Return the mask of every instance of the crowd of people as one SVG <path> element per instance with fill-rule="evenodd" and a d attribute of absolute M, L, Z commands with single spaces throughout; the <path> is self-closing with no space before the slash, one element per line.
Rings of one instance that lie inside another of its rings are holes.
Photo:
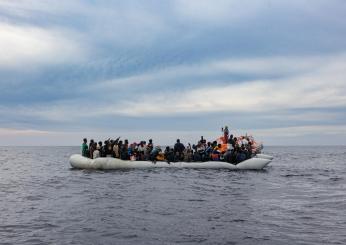
<path fill-rule="evenodd" d="M 140 141 L 139 143 L 130 143 L 126 138 L 123 142 L 119 136 L 116 140 L 110 139 L 97 142 L 91 139 L 88 145 L 87 138 L 83 139 L 82 150 L 82 156 L 94 159 L 101 157 L 112 157 L 124 160 L 141 161 L 151 161 L 155 163 L 157 161 L 166 161 L 167 163 L 184 161 L 185 162 L 223 161 L 236 164 L 250 158 L 260 150 L 260 147 L 251 136 L 245 136 L 235 137 L 229 134 L 228 126 L 222 128 L 223 136 L 214 141 L 206 141 L 202 135 L 200 139 L 197 143 L 192 145 L 189 143 L 185 146 L 178 138 L 173 147 L 167 146 L 163 151 L 160 146 L 155 146 L 151 138 L 148 142 L 144 141 Z"/>

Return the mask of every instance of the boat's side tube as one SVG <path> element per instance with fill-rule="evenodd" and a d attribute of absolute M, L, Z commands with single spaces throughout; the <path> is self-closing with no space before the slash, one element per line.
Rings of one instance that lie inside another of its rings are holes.
<path fill-rule="evenodd" d="M 256 156 L 254 157 L 259 158 L 273 160 L 274 157 L 269 155 L 263 154 L 256 154 Z"/>
<path fill-rule="evenodd" d="M 70 163 L 73 168 L 84 169 L 97 169 L 98 166 L 94 164 L 92 164 L 93 162 L 93 160 L 82 156 L 79 154 L 75 154 L 71 156 L 69 162 L 70 160 Z"/>
<path fill-rule="evenodd" d="M 220 169 L 228 169 L 257 170 L 262 169 L 272 161 L 268 159 L 256 158 L 252 158 L 244 161 L 236 165 L 231 164 L 226 162 L 217 161 L 213 162 L 176 162 L 168 164 L 167 162 L 156 162 L 156 164 L 149 161 L 132 161 L 122 160 L 114 158 L 104 158 L 90 159 L 82 156 L 78 154 L 75 154 L 70 157 L 70 163 L 73 168 L 84 169 L 101 169 L 105 170 L 110 169 L 120 169 L 143 168 L 159 168 L 163 167 L 178 168 L 197 168 Z"/>
<path fill-rule="evenodd" d="M 255 158 L 251 158 L 236 165 L 237 167 L 237 169 L 248 170 L 258 170 L 262 169 L 272 161 L 269 159 Z"/>

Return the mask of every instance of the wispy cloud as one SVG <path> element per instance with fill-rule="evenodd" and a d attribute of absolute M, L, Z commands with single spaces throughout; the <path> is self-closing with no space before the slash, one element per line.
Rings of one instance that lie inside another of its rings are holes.
<path fill-rule="evenodd" d="M 272 73 L 275 68 L 280 66 L 277 61 L 281 60 L 284 65 L 290 63 L 295 64 L 290 71 L 293 75 L 282 78 L 263 80 L 256 80 L 244 81 L 240 83 L 232 83 L 231 79 L 228 85 L 219 85 L 211 79 L 207 85 L 196 88 L 189 88 L 185 90 L 178 89 L 171 91 L 163 91 L 138 98 L 122 103 L 117 107 L 113 107 L 115 112 L 131 115 L 141 115 L 183 113 L 209 112 L 222 111 L 233 111 L 252 112 L 288 109 L 309 108 L 319 108 L 345 106 L 346 102 L 346 78 L 342 72 L 345 68 L 346 60 L 345 56 L 336 56 L 333 58 L 320 58 L 312 62 L 314 60 L 309 58 L 310 64 L 303 60 L 300 62 L 290 61 L 289 58 L 273 59 L 262 61 L 249 61 L 248 66 L 244 61 L 226 63 L 229 70 L 239 71 L 240 70 L 249 72 Z M 208 72 L 221 73 L 218 65 L 204 66 L 204 69 L 209 68 Z M 168 77 L 173 73 L 179 76 L 179 72 L 168 71 Z M 298 65 L 302 73 L 295 74 Z M 164 74 L 160 74 L 160 79 L 165 80 Z M 308 64 L 305 68 L 303 64 Z M 216 67 L 216 71 L 212 68 Z M 146 76 L 143 80 L 147 80 Z"/>
<path fill-rule="evenodd" d="M 53 30 L 52 29 L 48 30 L 47 29 L 30 26 L 23 26 L 1 23 L 0 24 L 0 48 L 2 51 L 0 58 L 0 69 L 13 68 L 19 68 L 23 69 L 27 66 L 36 65 L 59 64 L 66 62 L 81 62 L 85 56 L 86 51 L 82 47 L 77 41 L 72 39 L 73 33 L 59 29 Z"/>
<path fill-rule="evenodd" d="M 224 60 L 216 61 L 198 66 L 188 66 L 165 69 L 161 71 L 132 77 L 101 82 L 81 89 L 87 91 L 90 97 L 99 92 L 103 96 L 97 100 L 85 98 L 75 98 L 47 104 L 34 105 L 29 107 L 22 105 L 16 108 L 16 113 L 34 116 L 44 119 L 57 122 L 78 120 L 82 118 L 95 118 L 110 115 L 122 115 L 146 117 L 155 115 L 159 116 L 215 112 L 237 112 L 256 113 L 260 112 L 267 113 L 271 111 L 295 109 L 314 108 L 343 107 L 346 103 L 346 86 L 344 74 L 346 59 L 344 55 L 322 57 L 309 57 L 301 59 L 287 57 L 265 58 L 261 60 L 257 58 L 237 61 Z M 283 73 L 287 76 L 260 80 L 245 80 L 240 82 L 234 81 L 230 78 L 223 82 L 214 81 L 213 77 L 224 73 L 228 74 L 233 72 L 270 76 L 274 73 Z M 121 86 L 135 87 L 145 85 L 151 87 L 150 91 L 131 97 L 133 98 L 114 96 Z M 167 85 L 176 78 L 181 79 L 192 85 L 179 87 L 175 86 L 171 87 Z M 198 83 L 198 79 L 207 74 L 211 76 L 203 84 Z M 169 89 L 158 90 L 154 88 L 164 83 Z"/>
<path fill-rule="evenodd" d="M 235 0 L 218 0 L 214 1 L 202 0 L 193 0 L 187 1 L 183 0 L 179 0 L 175 2 L 174 9 L 179 16 L 185 21 L 196 23 L 194 22 L 201 23 L 205 25 L 220 24 L 224 24 L 228 22 L 232 22 L 232 24 L 236 24 L 241 20 L 250 18 L 262 9 L 266 5 L 259 1 L 245 1 L 240 2 Z M 244 3 L 248 7 L 244 8 Z"/>

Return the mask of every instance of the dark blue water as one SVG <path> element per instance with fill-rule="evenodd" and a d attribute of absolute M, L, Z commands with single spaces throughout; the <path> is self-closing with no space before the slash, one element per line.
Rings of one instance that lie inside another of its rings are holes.
<path fill-rule="evenodd" d="M 275 155 L 275 160 L 263 171 L 245 171 L 169 169 L 113 171 L 91 171 L 71 170 L 68 161 L 70 154 L 79 152 L 79 147 L 0 147 L 0 244 L 196 244 L 346 244 L 346 147 L 266 147 L 265 153 Z"/>

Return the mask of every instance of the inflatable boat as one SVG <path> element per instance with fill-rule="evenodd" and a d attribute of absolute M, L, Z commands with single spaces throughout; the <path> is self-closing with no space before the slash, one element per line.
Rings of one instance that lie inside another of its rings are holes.
<path fill-rule="evenodd" d="M 116 158 L 104 158 L 90 159 L 83 156 L 79 154 L 75 154 L 70 157 L 69 162 L 73 168 L 82 169 L 98 169 L 102 170 L 123 169 L 131 169 L 162 168 L 182 168 L 205 169 L 219 169 L 242 170 L 258 170 L 262 169 L 270 163 L 272 159 L 256 157 L 246 160 L 236 165 L 229 163 L 220 161 L 198 162 L 176 162 L 168 163 L 164 161 L 158 161 L 155 163 L 148 161 L 135 161 L 123 160 Z"/>

